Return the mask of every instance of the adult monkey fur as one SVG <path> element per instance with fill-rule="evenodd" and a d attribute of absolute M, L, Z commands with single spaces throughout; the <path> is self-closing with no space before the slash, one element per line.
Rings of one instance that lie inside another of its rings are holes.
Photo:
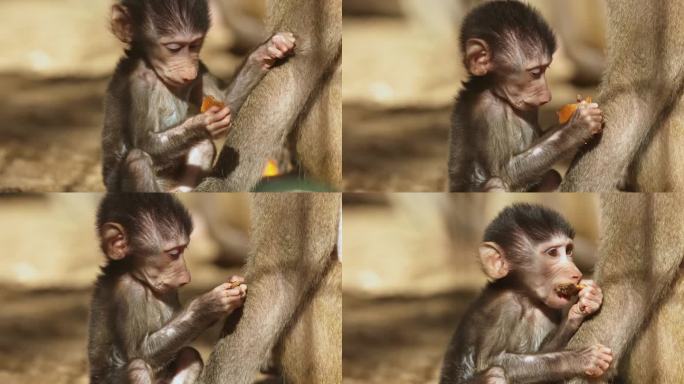
<path fill-rule="evenodd" d="M 612 349 L 614 361 L 606 375 L 599 381 L 572 380 L 573 384 L 590 383 L 594 384 L 607 383 L 617 377 L 620 383 L 633 384 L 645 383 L 664 384 L 679 383 L 684 375 L 684 362 L 681 357 L 684 346 L 684 332 L 682 328 L 682 301 L 684 297 L 684 241 L 684 194 L 604 194 L 601 199 L 601 242 L 599 246 L 599 257 L 595 269 L 595 278 L 602 288 L 604 295 L 604 304 L 599 314 L 582 325 L 569 344 L 568 348 L 579 348 L 599 342 Z"/>
<path fill-rule="evenodd" d="M 341 74 L 342 0 L 269 0 L 267 6 L 267 27 L 271 32 L 285 27 L 296 36 L 297 44 L 294 55 L 285 65 L 272 69 L 249 96 L 235 120 L 215 166 L 213 177 L 208 178 L 195 190 L 202 191 L 243 191 L 253 189 L 261 179 L 261 174 L 268 158 L 282 150 L 283 145 L 289 144 L 301 174 L 336 190 L 341 187 Z"/>
<path fill-rule="evenodd" d="M 647 191 L 684 191 L 684 150 L 684 137 L 681 133 L 684 128 L 684 66 L 681 61 L 684 56 L 684 31 L 679 22 L 684 16 L 684 2 L 673 0 L 643 2 L 636 0 L 607 0 L 608 12 L 608 66 L 600 90 L 599 99 L 606 114 L 607 126 L 602 136 L 577 156 L 561 186 L 561 190 L 595 192 L 622 190 Z"/>
<path fill-rule="evenodd" d="M 342 383 L 342 319 L 341 268 L 336 249 L 340 221 L 341 195 L 334 193 L 298 194 L 260 193 L 252 196 L 252 223 L 251 250 L 245 269 L 245 278 L 249 283 L 249 297 L 246 301 L 240 319 L 229 318 L 224 329 L 225 334 L 217 343 L 207 362 L 200 382 L 207 384 L 243 384 L 252 383 L 256 372 L 274 347 L 285 382 L 297 383 Z"/>
<path fill-rule="evenodd" d="M 581 103 L 568 122 L 542 131 L 538 121 L 538 109 L 552 99 L 545 76 L 556 48 L 556 38 L 550 27 L 535 9 L 518 1 L 491 1 L 474 8 L 463 20 L 460 37 L 461 49 L 469 78 L 464 84 L 453 109 L 449 159 L 449 190 L 455 192 L 504 190 L 509 191 L 551 191 L 557 188 L 561 180 L 560 175 L 550 167 L 562 157 L 576 149 L 601 130 L 603 117 L 597 104 Z"/>

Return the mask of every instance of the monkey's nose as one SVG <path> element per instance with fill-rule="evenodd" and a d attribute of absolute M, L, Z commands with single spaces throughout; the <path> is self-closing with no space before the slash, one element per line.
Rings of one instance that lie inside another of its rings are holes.
<path fill-rule="evenodd" d="M 190 273 L 186 273 L 182 275 L 179 280 L 179 285 L 182 286 L 183 286 L 191 282 L 191 277 Z"/>

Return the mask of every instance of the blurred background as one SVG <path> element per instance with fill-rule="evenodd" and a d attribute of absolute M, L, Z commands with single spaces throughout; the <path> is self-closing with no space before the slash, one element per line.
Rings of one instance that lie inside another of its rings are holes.
<path fill-rule="evenodd" d="M 88 312 L 92 285 L 105 259 L 100 251 L 94 227 L 96 209 L 102 194 L 47 194 L 43 195 L 0 195 L 0 242 L 3 246 L 0 269 L 0 383 L 7 384 L 43 383 L 64 384 L 84 384 L 88 382 L 86 348 Z M 187 194 L 178 196 L 191 212 L 196 226 L 186 255 L 186 261 L 192 276 L 192 282 L 180 290 L 182 303 L 209 290 L 239 273 L 248 249 L 248 235 L 250 210 L 248 194 Z M 215 326 L 193 344 L 206 358 L 218 337 L 219 330 Z"/>
<path fill-rule="evenodd" d="M 449 122 L 452 103 L 466 75 L 458 47 L 458 34 L 462 18 L 471 8 L 485 0 L 344 0 L 343 53 L 343 163 L 344 191 L 441 191 L 446 189 Z M 604 2 L 597 0 L 529 0 L 530 4 L 538 8 L 559 37 L 559 47 L 547 76 L 554 100 L 542 108 L 540 120 L 544 129 L 557 120 L 555 112 L 563 105 L 575 101 L 576 95 L 595 96 L 604 64 L 606 12 Z M 560 171 L 567 165 L 559 164 Z"/>
<path fill-rule="evenodd" d="M 109 10 L 113 0 L 2 0 L 0 4 L 0 45 L 4 48 L 0 60 L 0 150 L 0 191 L 8 192 L 31 191 L 49 192 L 56 191 L 104 191 L 101 178 L 100 143 L 103 115 L 103 98 L 107 83 L 119 58 L 123 53 L 123 45 L 109 32 Z M 246 52 L 265 40 L 263 22 L 265 14 L 265 0 L 211 0 L 214 21 L 201 56 L 208 67 L 221 78 L 229 81 Z"/>
<path fill-rule="evenodd" d="M 577 231 L 575 261 L 586 277 L 590 276 L 594 262 L 599 230 L 599 196 L 590 194 L 445 194 L 396 193 L 392 194 L 345 194 L 343 210 L 343 292 L 344 296 L 343 365 L 345 383 L 437 383 L 443 355 L 461 316 L 487 282 L 477 260 L 477 249 L 486 226 L 503 208 L 515 202 L 539 203 L 555 209 L 565 216 Z"/>

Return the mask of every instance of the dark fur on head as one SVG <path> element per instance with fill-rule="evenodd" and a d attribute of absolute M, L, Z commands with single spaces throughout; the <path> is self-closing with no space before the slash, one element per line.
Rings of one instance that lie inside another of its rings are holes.
<path fill-rule="evenodd" d="M 129 239 L 132 252 L 155 252 L 160 240 L 170 240 L 179 235 L 189 237 L 193 230 L 193 224 L 190 214 L 182 204 L 172 194 L 158 193 L 109 193 L 102 200 L 98 208 L 96 226 L 98 233 L 102 230 L 104 224 L 110 222 L 117 223 L 123 226 Z"/>
<path fill-rule="evenodd" d="M 492 50 L 493 60 L 500 63 L 518 64 L 515 60 L 516 54 L 522 49 L 524 53 L 538 52 L 552 56 L 557 48 L 556 38 L 552 30 L 537 10 L 530 6 L 521 2 L 513 0 L 497 0 L 495 1 L 487 2 L 473 9 L 466 17 L 461 27 L 460 40 L 461 53 L 465 52 L 466 44 L 469 39 L 475 38 L 484 40 Z"/>
<path fill-rule="evenodd" d="M 486 228 L 483 241 L 496 243 L 507 251 L 513 251 L 506 254 L 507 259 L 515 265 L 524 265 L 529 256 L 523 253 L 530 245 L 524 240 L 528 239 L 537 243 L 549 240 L 556 235 L 564 235 L 574 240 L 575 231 L 562 215 L 555 211 L 540 205 L 534 205 L 522 203 L 518 203 L 504 209 L 497 216 Z"/>
<path fill-rule="evenodd" d="M 207 0 L 120 0 L 119 4 L 126 8 L 133 26 L 133 42 L 144 41 L 145 37 L 170 35 L 176 32 L 182 31 L 206 33 L 210 26 L 210 14 Z"/>

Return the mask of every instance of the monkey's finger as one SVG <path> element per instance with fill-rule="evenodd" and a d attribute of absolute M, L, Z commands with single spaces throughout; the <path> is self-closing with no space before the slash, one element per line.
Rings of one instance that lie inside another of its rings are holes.
<path fill-rule="evenodd" d="M 283 58 L 284 56 L 284 54 L 274 46 L 269 46 L 267 50 L 268 50 L 270 56 L 272 57 L 279 58 Z"/>
<path fill-rule="evenodd" d="M 241 283 L 245 281 L 244 277 L 236 275 L 234 275 L 229 278 L 229 282 L 239 282 Z"/>
<path fill-rule="evenodd" d="M 241 290 L 239 287 L 235 287 L 233 288 L 229 288 L 224 291 L 225 294 L 229 296 L 238 296 L 241 294 Z"/>
<path fill-rule="evenodd" d="M 276 35 L 273 39 L 274 44 L 279 50 L 283 51 L 287 51 L 293 48 L 294 46 L 294 38 L 290 39 L 285 36 L 280 35 Z"/>

